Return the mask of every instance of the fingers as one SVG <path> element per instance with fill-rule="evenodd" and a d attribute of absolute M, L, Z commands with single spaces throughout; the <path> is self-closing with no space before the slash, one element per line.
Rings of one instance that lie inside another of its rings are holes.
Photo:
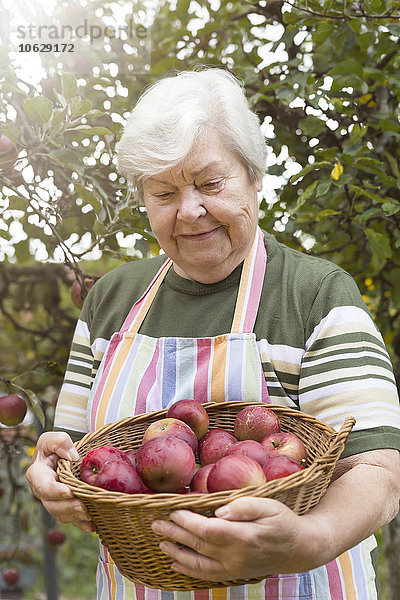
<path fill-rule="evenodd" d="M 76 522 L 72 523 L 72 525 L 85 532 L 90 533 L 94 533 L 96 532 L 96 528 L 94 524 L 93 523 L 89 523 L 85 521 L 81 521 L 83 522 Z"/>
<path fill-rule="evenodd" d="M 67 486 L 57 481 L 56 470 L 57 461 L 59 457 L 65 458 L 69 460 L 75 460 L 80 457 L 69 435 L 62 432 L 45 432 L 39 437 L 31 466 L 27 469 L 26 477 L 35 496 L 41 500 L 55 500 L 61 498 L 73 498 L 73 494 Z"/>
<path fill-rule="evenodd" d="M 48 512 L 62 522 L 83 521 L 91 521 L 91 519 L 84 504 L 78 499 L 72 500 L 57 500 L 43 501 L 43 504 Z"/>
<path fill-rule="evenodd" d="M 43 501 L 43 504 L 47 511 L 61 522 L 71 524 L 87 532 L 94 532 L 96 529 L 94 524 L 93 524 L 85 506 L 82 502 L 77 499 L 67 501 L 63 500 L 51 501 Z"/>
<path fill-rule="evenodd" d="M 207 543 L 206 541 L 197 535 L 171 521 L 154 521 L 152 525 L 153 531 L 175 541 L 176 542 L 194 550 L 198 553 L 213 557 L 218 557 L 218 552 L 219 548 L 212 544 Z"/>
<path fill-rule="evenodd" d="M 164 541 L 160 543 L 160 549 L 166 554 L 176 561 L 171 565 L 171 569 L 191 577 L 198 578 L 201 572 L 201 578 L 206 580 L 218 582 L 232 579 L 219 560 L 198 554 L 196 551 L 178 545 L 168 541 Z"/>
<path fill-rule="evenodd" d="M 221 519 L 209 518 L 187 510 L 175 510 L 170 515 L 170 521 L 157 521 L 153 523 L 153 528 L 154 532 L 158 528 L 157 532 L 168 537 L 170 533 L 176 534 L 180 531 L 173 528 L 173 522 L 181 529 L 206 542 L 218 545 L 225 542 L 220 537 L 231 530 L 231 526 Z M 179 542 L 194 547 L 184 541 Z M 163 532 L 168 530 L 168 534 Z"/>
<path fill-rule="evenodd" d="M 59 457 L 73 461 L 79 459 L 79 455 L 69 435 L 63 432 L 45 432 L 39 437 L 35 453 L 33 458 L 40 457 L 47 457 L 55 453 Z"/>
<path fill-rule="evenodd" d="M 271 499 L 250 497 L 241 497 L 224 506 L 219 508 L 215 512 L 215 517 L 233 521 L 252 521 L 264 518 L 270 518 L 275 516 L 279 516 L 286 513 L 289 509 L 279 501 Z"/>
<path fill-rule="evenodd" d="M 39 437 L 32 463 L 26 473 L 26 477 L 33 493 L 43 504 L 47 511 L 63 523 L 70 523 L 84 531 L 94 532 L 95 528 L 83 503 L 75 497 L 68 486 L 58 481 L 56 470 L 58 458 L 64 458 L 68 460 L 79 460 L 79 455 L 69 435 L 62 432 L 45 432 Z"/>
<path fill-rule="evenodd" d="M 41 500 L 55 500 L 65 498 L 74 498 L 73 494 L 67 485 L 58 482 L 56 473 L 53 469 L 36 461 L 28 469 L 26 473 L 26 478 L 35 497 Z"/>

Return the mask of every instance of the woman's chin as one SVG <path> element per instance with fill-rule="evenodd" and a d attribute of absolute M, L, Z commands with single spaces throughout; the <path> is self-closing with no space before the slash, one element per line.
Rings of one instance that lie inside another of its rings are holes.
<path fill-rule="evenodd" d="M 205 257 L 201 260 L 189 263 L 191 264 L 173 261 L 175 272 L 182 277 L 202 283 L 208 284 L 215 283 L 224 279 L 229 276 L 231 272 L 235 269 L 237 265 L 235 261 L 226 260 L 217 262 L 215 256 L 211 257 Z"/>

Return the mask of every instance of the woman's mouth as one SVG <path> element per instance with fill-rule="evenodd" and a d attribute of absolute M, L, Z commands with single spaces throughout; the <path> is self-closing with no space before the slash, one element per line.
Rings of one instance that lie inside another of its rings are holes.
<path fill-rule="evenodd" d="M 218 231 L 219 227 L 215 227 L 215 228 L 200 232 L 187 233 L 183 233 L 179 234 L 182 238 L 193 242 L 206 240 L 213 236 L 217 231 Z"/>

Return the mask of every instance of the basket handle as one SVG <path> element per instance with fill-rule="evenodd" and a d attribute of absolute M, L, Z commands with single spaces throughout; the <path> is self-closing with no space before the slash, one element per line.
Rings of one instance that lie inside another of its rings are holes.
<path fill-rule="evenodd" d="M 348 440 L 349 435 L 355 424 L 357 420 L 353 417 L 347 417 L 343 423 L 340 429 L 337 433 L 333 434 L 330 443 L 330 451 L 337 452 L 337 455 L 340 456 L 344 449 Z"/>

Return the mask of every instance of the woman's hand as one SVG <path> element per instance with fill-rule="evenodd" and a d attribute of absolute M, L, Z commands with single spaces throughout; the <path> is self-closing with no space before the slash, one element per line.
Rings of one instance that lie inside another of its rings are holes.
<path fill-rule="evenodd" d="M 319 519 L 308 515 L 300 517 L 282 503 L 269 499 L 247 497 L 236 500 L 216 511 L 216 518 L 208 518 L 186 510 L 177 510 L 170 514 L 171 521 L 155 521 L 152 530 L 176 542 L 162 541 L 160 545 L 162 551 L 175 560 L 172 569 L 192 577 L 213 581 L 225 581 L 256 578 L 277 573 L 302 572 L 314 567 L 315 557 L 318 552 L 318 544 L 321 540 L 322 526 Z"/>
<path fill-rule="evenodd" d="M 398 512 L 400 493 L 400 453 L 395 449 L 380 449 L 344 458 L 339 461 L 333 481 L 317 505 L 304 515 L 299 516 L 279 501 L 270 499 L 246 497 L 235 500 L 215 512 L 216 517 L 208 518 L 186 510 L 173 511 L 170 515 L 170 521 L 154 521 L 152 530 L 173 541 L 161 541 L 160 548 L 174 559 L 173 569 L 192 577 L 214 581 L 225 581 L 260 577 L 270 574 L 304 572 L 329 562 L 371 535 L 394 518 Z"/>
<path fill-rule="evenodd" d="M 63 523 L 70 523 L 82 530 L 88 532 L 95 532 L 95 527 L 90 518 L 83 503 L 73 495 L 68 486 L 59 482 L 56 471 L 58 458 L 64 458 L 68 460 L 76 460 L 80 457 L 70 437 L 65 433 L 59 432 L 46 432 L 39 437 L 31 466 L 27 470 L 26 477 L 33 493 L 43 504 L 47 511 Z"/>

